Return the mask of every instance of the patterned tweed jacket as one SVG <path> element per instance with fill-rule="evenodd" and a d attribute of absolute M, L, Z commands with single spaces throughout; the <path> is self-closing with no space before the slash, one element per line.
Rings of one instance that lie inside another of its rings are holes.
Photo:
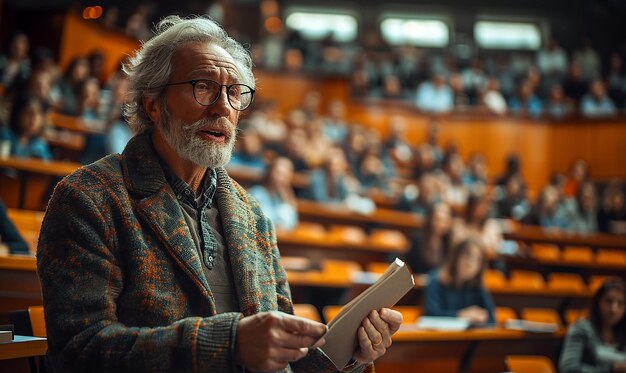
<path fill-rule="evenodd" d="M 279 262 L 279 254 L 272 224 L 262 213 L 258 204 L 221 169 L 217 170 L 218 180 L 216 198 L 222 221 L 224 236 L 229 253 L 241 313 L 216 314 L 215 301 L 178 202 L 165 178 L 151 143 L 150 134 L 133 137 L 122 155 L 112 155 L 78 170 L 59 183 L 49 204 L 42 227 L 37 255 L 38 271 L 42 286 L 48 337 L 48 360 L 54 371 L 176 372 L 230 372 L 236 369 L 233 358 L 238 320 L 242 317 L 264 311 L 275 310 L 292 313 L 293 309 L 285 273 Z M 334 365 L 318 350 L 311 350 L 307 357 L 288 367 L 284 372 L 335 372 Z"/>

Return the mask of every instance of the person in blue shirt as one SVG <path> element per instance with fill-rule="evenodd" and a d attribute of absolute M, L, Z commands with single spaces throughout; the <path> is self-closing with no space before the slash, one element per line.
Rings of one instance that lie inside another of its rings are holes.
<path fill-rule="evenodd" d="M 19 233 L 14 225 L 8 217 L 6 207 L 0 198 L 0 254 L 4 255 L 9 254 L 28 254 L 29 251 L 26 243 Z"/>
<path fill-rule="evenodd" d="M 52 155 L 47 142 L 41 135 L 44 125 L 46 116 L 47 108 L 40 98 L 33 96 L 29 96 L 19 99 L 15 102 L 12 110 L 9 123 L 10 131 L 2 136 L 9 139 L 11 144 L 11 154 L 18 157 L 29 157 L 40 158 L 46 160 L 52 159 Z"/>
<path fill-rule="evenodd" d="M 475 324 L 495 323 L 494 308 L 493 300 L 482 282 L 482 276 L 486 264 L 485 249 L 481 241 L 474 238 L 470 238 L 463 241 L 454 247 L 446 262 L 441 267 L 430 272 L 428 276 L 428 283 L 424 295 L 424 315 L 429 316 L 436 316 L 457 317 L 465 319 Z"/>
<path fill-rule="evenodd" d="M 584 96 L 583 96 L 580 109 L 583 116 L 592 118 L 609 117 L 616 115 L 616 108 L 613 102 L 606 93 L 606 89 L 603 82 L 599 79 L 593 80 L 590 85 L 590 92 Z"/>
<path fill-rule="evenodd" d="M 454 94 L 451 87 L 445 83 L 445 79 L 442 74 L 435 74 L 431 81 L 423 82 L 418 88 L 415 101 L 418 108 L 419 109 L 426 112 L 439 113 L 449 112 L 453 110 L 454 106 Z"/>
<path fill-rule="evenodd" d="M 273 222 L 277 230 L 291 230 L 297 226 L 298 220 L 297 203 L 292 185 L 294 170 L 293 164 L 287 157 L 277 157 L 269 165 L 262 183 L 253 187 L 249 190 L 250 194 L 258 201 L 264 214 Z"/>
<path fill-rule="evenodd" d="M 531 82 L 525 79 L 520 85 L 518 91 L 518 95 L 511 98 L 509 102 L 509 111 L 513 114 L 526 115 L 532 117 L 540 117 L 543 112 L 543 105 L 541 101 L 535 93 L 534 88 Z"/>

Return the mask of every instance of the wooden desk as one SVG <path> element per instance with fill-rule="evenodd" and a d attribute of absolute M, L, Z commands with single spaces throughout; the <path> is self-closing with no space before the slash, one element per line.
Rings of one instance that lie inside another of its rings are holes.
<path fill-rule="evenodd" d="M 73 172 L 82 166 L 81 164 L 75 162 L 59 161 L 47 161 L 35 158 L 28 158 L 11 157 L 7 158 L 0 158 L 0 168 L 9 168 L 20 172 L 38 174 L 52 176 L 64 177 Z"/>
<path fill-rule="evenodd" d="M 0 256 L 0 323 L 4 324 L 9 323 L 9 319 L 8 314 L 12 311 L 20 309 L 26 309 L 30 306 L 43 304 L 41 291 L 41 287 L 36 270 L 36 261 L 35 257 L 11 255 L 12 256 Z"/>
<path fill-rule="evenodd" d="M 534 258 L 528 258 L 509 256 L 499 256 L 496 260 L 504 262 L 508 270 L 518 269 L 535 271 L 541 273 L 545 276 L 553 272 L 562 272 L 577 273 L 587 280 L 592 276 L 598 275 L 609 276 L 616 276 L 626 279 L 626 266 L 618 264 L 602 264 L 594 262 L 566 262 L 562 260 L 538 260 Z"/>
<path fill-rule="evenodd" d="M 78 117 L 52 112 L 49 116 L 50 121 L 53 126 L 57 128 L 67 130 L 84 134 L 100 134 L 104 133 L 104 122 L 100 121 L 85 121 Z"/>
<path fill-rule="evenodd" d="M 307 257 L 315 261 L 320 261 L 324 258 L 330 259 L 349 260 L 357 262 L 363 267 L 372 262 L 387 262 L 390 255 L 400 255 L 407 252 L 408 248 L 398 248 L 373 245 L 369 243 L 358 244 L 341 242 L 337 242 L 326 240 L 303 240 L 288 232 L 278 232 L 277 236 L 278 244 L 281 255 L 292 256 L 302 256 Z"/>
<path fill-rule="evenodd" d="M 324 204 L 306 200 L 298 200 L 298 212 L 301 220 L 305 221 L 318 222 L 324 224 L 347 224 L 364 226 L 367 228 L 382 227 L 400 230 L 404 232 L 408 232 L 422 227 L 422 218 L 416 214 L 388 209 L 376 209 L 370 214 L 362 214 L 350 211 L 343 206 L 339 206 Z"/>
<path fill-rule="evenodd" d="M 49 184 L 53 178 L 58 178 L 66 176 L 81 167 L 81 164 L 75 162 L 59 161 L 47 161 L 35 158 L 29 158 L 10 157 L 0 159 L 0 168 L 6 168 L 18 171 L 18 193 L 17 197 L 18 203 L 11 205 L 9 199 L 5 201 L 9 207 L 16 207 L 23 209 L 27 207 L 31 209 L 40 209 L 43 195 L 48 189 Z M 5 187 L 10 190 L 10 185 Z M 30 188 L 31 192 L 27 193 Z"/>
<path fill-rule="evenodd" d="M 0 343 L 0 360 L 16 359 L 20 358 L 42 356 L 46 354 L 47 348 L 47 339 L 35 337 L 15 335 L 13 341 L 4 343 Z"/>
<path fill-rule="evenodd" d="M 568 232 L 551 230 L 536 226 L 526 225 L 520 225 L 512 227 L 512 231 L 504 234 L 505 238 L 530 243 L 545 243 L 554 244 L 560 246 L 585 246 L 593 248 L 613 248 L 626 250 L 626 237 L 622 236 L 612 235 L 600 233 L 590 234 L 579 234 Z"/>
<path fill-rule="evenodd" d="M 433 372 L 489 372 L 506 371 L 504 364 L 504 356 L 511 354 L 535 354 L 546 355 L 553 359 L 557 358 L 559 348 L 564 334 L 563 330 L 552 333 L 541 334 L 497 328 L 475 329 L 460 332 L 434 331 L 418 330 L 416 326 L 410 324 L 401 326 L 400 330 L 393 336 L 393 343 L 385 355 L 376 361 L 376 373 L 418 372 L 424 373 Z"/>

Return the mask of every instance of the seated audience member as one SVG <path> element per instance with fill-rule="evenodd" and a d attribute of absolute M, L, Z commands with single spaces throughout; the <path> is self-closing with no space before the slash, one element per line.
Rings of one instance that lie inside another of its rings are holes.
<path fill-rule="evenodd" d="M 394 172 L 389 158 L 388 163 L 384 160 L 388 159 L 382 150 L 379 142 L 374 142 L 368 146 L 368 148 L 364 153 L 359 161 L 359 166 L 357 174 L 357 178 L 364 192 L 370 192 L 375 191 L 387 194 L 390 192 L 390 180 Z"/>
<path fill-rule="evenodd" d="M 453 230 L 453 245 L 472 237 L 482 240 L 483 245 L 487 251 L 487 254 L 492 255 L 498 252 L 502 239 L 502 231 L 497 221 L 489 217 L 491 206 L 491 198 L 485 193 L 480 194 L 471 194 L 467 201 L 463 218 L 456 221 Z"/>
<path fill-rule="evenodd" d="M 30 61 L 28 56 L 29 52 L 29 40 L 27 35 L 18 31 L 12 37 L 9 43 L 7 55 L 0 56 L 0 83 L 4 88 L 5 93 L 11 92 L 25 82 L 28 78 L 31 72 L 31 68 Z"/>
<path fill-rule="evenodd" d="M 329 150 L 333 145 L 329 139 L 323 134 L 323 121 L 322 117 L 316 117 L 310 120 L 309 120 L 305 127 L 308 143 L 306 150 L 306 157 L 309 167 L 316 168 L 322 164 Z"/>
<path fill-rule="evenodd" d="M 508 110 L 508 106 L 506 100 L 500 91 L 499 82 L 495 77 L 490 77 L 487 81 L 486 88 L 482 91 L 481 98 L 481 104 L 489 110 L 489 111 L 498 115 L 505 115 Z"/>
<path fill-rule="evenodd" d="M 546 114 L 551 117 L 556 119 L 560 119 L 565 117 L 571 114 L 573 110 L 571 101 L 566 98 L 564 94 L 563 90 L 561 86 L 556 84 L 551 87 L 546 105 Z"/>
<path fill-rule="evenodd" d="M 364 128 L 360 126 L 354 125 L 349 128 L 348 134 L 342 148 L 344 152 L 349 168 L 353 174 L 357 174 L 360 161 L 365 153 L 366 152 L 368 143 L 367 134 Z"/>
<path fill-rule="evenodd" d="M 540 226 L 546 228 L 566 229 L 568 225 L 567 215 L 563 206 L 559 198 L 559 193 L 556 187 L 548 184 L 542 191 L 536 203 L 524 220 L 525 223 Z"/>
<path fill-rule="evenodd" d="M 297 203 L 292 185 L 294 172 L 292 163 L 288 158 L 282 157 L 276 157 L 270 164 L 260 185 L 256 185 L 249 190 L 250 194 L 257 199 L 263 212 L 274 224 L 277 230 L 292 230 L 298 223 Z"/>
<path fill-rule="evenodd" d="M 526 186 L 521 175 L 522 166 L 521 164 L 521 160 L 517 154 L 509 154 L 505 161 L 505 169 L 504 173 L 495 180 L 495 184 L 500 186 L 504 186 L 511 176 L 518 175 L 523 184 L 523 187 L 525 190 Z"/>
<path fill-rule="evenodd" d="M 484 155 L 480 153 L 473 153 L 469 158 L 467 170 L 463 176 L 463 185 L 474 193 L 478 193 L 483 192 L 487 185 L 488 181 L 487 167 Z"/>
<path fill-rule="evenodd" d="M 503 187 L 498 186 L 496 206 L 497 208 L 497 216 L 500 218 L 509 218 L 520 221 L 527 215 L 530 210 L 530 205 L 526 196 L 526 192 L 522 185 L 521 178 L 518 174 L 515 174 L 510 176 Z"/>
<path fill-rule="evenodd" d="M 416 95 L 416 104 L 419 109 L 425 112 L 438 113 L 450 112 L 454 107 L 454 94 L 452 90 L 445 82 L 444 76 L 440 74 L 435 74 L 430 81 L 426 81 L 419 85 Z"/>
<path fill-rule="evenodd" d="M 428 219 L 425 219 L 425 224 L 423 228 L 416 231 L 411 238 L 411 247 L 406 256 L 406 260 L 413 273 L 427 273 L 436 268 L 442 265 L 444 260 L 447 256 L 449 250 L 452 222 L 452 216 L 450 206 L 444 202 L 439 202 L 433 205 L 432 210 L 427 213 Z"/>
<path fill-rule="evenodd" d="M 625 195 L 622 184 L 618 182 L 612 182 L 607 187 L 604 192 L 602 204 L 598 214 L 598 227 L 601 232 L 617 234 L 626 234 L 626 212 Z"/>
<path fill-rule="evenodd" d="M 532 117 L 538 117 L 542 115 L 543 111 L 543 106 L 540 99 L 535 93 L 532 82 L 528 80 L 524 80 L 520 85 L 518 89 L 518 94 L 510 99 L 509 106 L 509 111 L 513 114 L 526 115 Z"/>
<path fill-rule="evenodd" d="M 444 200 L 451 205 L 456 206 L 463 206 L 466 204 L 468 196 L 468 191 L 463 184 L 464 165 L 461 156 L 457 153 L 450 153 L 444 160 L 443 168 L 445 173 L 445 178 L 443 196 Z"/>
<path fill-rule="evenodd" d="M 6 207 L 0 198 L 0 255 L 15 254 L 28 254 L 29 251 L 26 243 L 19 233 L 14 225 L 8 217 Z"/>
<path fill-rule="evenodd" d="M 610 59 L 609 70 L 606 77 L 608 94 L 611 99 L 616 105 L 618 107 L 624 107 L 626 96 L 626 74 L 623 70 L 622 56 L 618 53 L 612 53 Z"/>
<path fill-rule="evenodd" d="M 610 117 L 616 115 L 616 109 L 615 105 L 606 92 L 604 84 L 600 79 L 596 79 L 590 83 L 590 91 L 582 99 L 580 106 L 580 111 L 583 116 L 596 118 L 601 117 Z"/>
<path fill-rule="evenodd" d="M 577 62 L 572 62 L 569 67 L 568 74 L 563 84 L 563 90 L 566 96 L 573 101 L 575 107 L 578 108 L 582 97 L 587 93 L 588 86 L 582 76 L 582 70 Z"/>
<path fill-rule="evenodd" d="M 626 373 L 626 318 L 625 314 L 626 288 L 623 280 L 618 278 L 609 278 L 602 284 L 593 297 L 589 316 L 580 319 L 568 328 L 559 360 L 559 373 L 577 373 L 581 372 L 598 373 Z"/>
<path fill-rule="evenodd" d="M 383 145 L 384 151 L 386 151 L 397 164 L 407 165 L 411 161 L 413 156 L 411 147 L 406 138 L 406 119 L 401 116 L 391 116 L 389 123 L 389 136 L 385 141 Z"/>
<path fill-rule="evenodd" d="M 321 168 L 311 172 L 310 183 L 307 194 L 309 198 L 321 203 L 343 203 L 350 194 L 354 192 L 354 186 L 356 181 L 349 173 L 347 164 L 344 153 L 340 148 L 331 148 Z"/>
<path fill-rule="evenodd" d="M 283 120 L 277 105 L 274 101 L 267 101 L 256 105 L 255 110 L 250 114 L 249 119 L 251 126 L 257 129 L 259 134 L 262 138 L 264 143 L 271 145 L 278 145 L 286 138 L 288 129 L 286 124 Z"/>
<path fill-rule="evenodd" d="M 428 284 L 424 293 L 424 314 L 428 316 L 436 316 L 457 317 L 465 319 L 477 324 L 494 323 L 495 321 L 493 300 L 484 286 L 482 279 L 483 271 L 486 266 L 485 250 L 480 240 L 468 239 L 456 244 L 443 266 L 430 272 L 428 278 Z"/>
<path fill-rule="evenodd" d="M 107 110 L 108 114 L 106 118 L 106 131 L 105 135 L 106 141 L 105 145 L 106 153 L 111 154 L 122 153 L 125 147 L 132 137 L 132 132 L 123 116 L 123 106 L 128 103 L 129 99 L 128 89 L 130 84 L 125 76 L 121 76 L 111 82 L 110 88 L 111 92 L 111 101 Z"/>
<path fill-rule="evenodd" d="M 457 73 L 453 73 L 449 78 L 449 84 L 453 94 L 453 105 L 456 110 L 463 110 L 470 106 L 471 102 L 471 97 L 468 93 L 469 89 L 465 89 L 464 84 L 463 77 Z M 473 92 L 473 90 L 470 91 Z"/>
<path fill-rule="evenodd" d="M 325 137 L 330 140 L 333 144 L 338 145 L 342 144 L 347 136 L 348 132 L 348 126 L 345 118 L 346 114 L 346 108 L 344 103 L 339 100 L 334 100 L 329 103 L 328 110 L 328 115 L 323 122 L 323 132 Z"/>
<path fill-rule="evenodd" d="M 287 157 L 293 162 L 295 171 L 300 172 L 309 170 L 310 168 L 307 162 L 306 153 L 308 141 L 306 133 L 303 128 L 291 128 L 288 132 L 285 140 L 281 147 L 277 148 L 278 155 Z"/>
<path fill-rule="evenodd" d="M 75 57 L 69 64 L 64 74 L 59 83 L 60 96 L 61 100 L 59 109 L 61 113 L 74 116 L 80 115 L 81 103 L 81 91 L 84 81 L 86 81 L 90 74 L 88 60 L 83 57 Z"/>
<path fill-rule="evenodd" d="M 229 167 L 244 167 L 262 171 L 266 169 L 266 163 L 263 154 L 263 145 L 261 137 L 255 128 L 249 125 L 244 119 L 239 127 L 243 132 L 238 143 L 229 163 Z"/>
<path fill-rule="evenodd" d="M 10 130 L 7 134 L 3 136 L 9 138 L 11 145 L 11 154 L 18 157 L 27 157 L 40 158 L 46 160 L 52 159 L 52 155 L 47 142 L 42 135 L 47 113 L 47 108 L 43 102 L 38 98 L 34 96 L 29 96 L 17 100 L 14 104 L 11 112 L 9 124 Z"/>
<path fill-rule="evenodd" d="M 395 208 L 404 211 L 409 211 L 422 216 L 427 217 L 427 213 L 431 210 L 435 203 L 441 200 L 441 198 L 438 192 L 437 180 L 431 173 L 425 173 L 419 178 L 417 188 L 413 186 L 407 186 L 400 200 Z"/>
<path fill-rule="evenodd" d="M 589 170 L 586 161 L 580 159 L 576 159 L 572 164 L 569 171 L 569 176 L 564 186 L 563 192 L 565 197 L 573 197 L 577 194 L 579 186 L 583 183 L 588 180 L 589 176 Z"/>
<path fill-rule="evenodd" d="M 575 198 L 570 198 L 565 201 L 565 208 L 568 215 L 568 230 L 580 233 L 593 233 L 598 231 L 597 210 L 597 200 L 595 187 L 592 183 L 587 181 L 582 184 L 578 190 Z"/>
<path fill-rule="evenodd" d="M 442 149 L 440 145 L 440 138 L 442 123 L 435 119 L 432 119 L 428 125 L 425 143 L 430 146 L 430 151 L 432 152 L 433 160 L 433 168 L 439 168 L 443 162 L 444 154 Z"/>

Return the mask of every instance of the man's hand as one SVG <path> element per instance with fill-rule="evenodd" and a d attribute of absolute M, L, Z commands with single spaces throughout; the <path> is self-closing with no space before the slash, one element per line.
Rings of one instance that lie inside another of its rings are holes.
<path fill-rule="evenodd" d="M 371 362 L 384 355 L 386 351 L 392 344 L 391 336 L 399 329 L 402 322 L 402 314 L 396 311 L 386 308 L 384 308 L 379 311 L 373 310 L 362 322 L 358 330 L 357 334 L 359 346 L 353 357 L 357 362 L 367 363 Z"/>
<path fill-rule="evenodd" d="M 328 329 L 324 324 L 277 311 L 265 312 L 243 318 L 239 321 L 237 329 L 236 357 L 237 363 L 252 371 L 265 372 L 282 370 L 291 362 L 297 361 L 307 355 L 309 348 L 316 348 L 322 346 L 325 342 L 323 336 Z"/>
<path fill-rule="evenodd" d="M 487 322 L 489 316 L 487 310 L 477 306 L 471 306 L 461 310 L 456 314 L 460 318 L 466 319 L 472 323 L 482 324 Z"/>

